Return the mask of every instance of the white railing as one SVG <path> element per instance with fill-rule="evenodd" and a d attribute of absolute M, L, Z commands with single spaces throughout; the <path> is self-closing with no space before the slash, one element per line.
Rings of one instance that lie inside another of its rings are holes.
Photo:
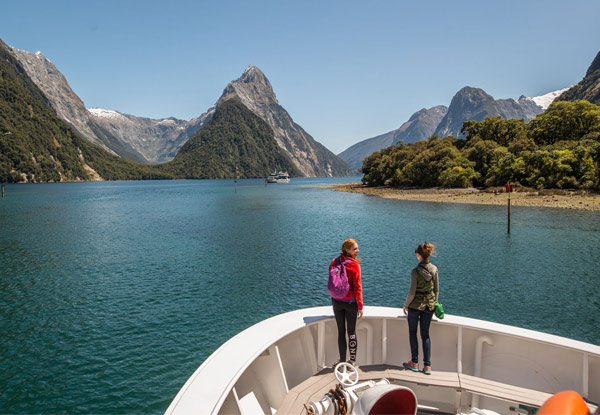
<path fill-rule="evenodd" d="M 249 328 L 228 341 L 210 356 L 187 381 L 167 410 L 165 414 L 183 414 L 209 411 L 216 414 L 223 408 L 230 412 L 244 413 L 244 408 L 260 409 L 266 413 L 276 410 L 286 394 L 304 379 L 337 360 L 337 330 L 330 306 L 299 310 L 273 317 Z M 434 321 L 431 326 L 433 369 L 475 376 L 550 393 L 565 385 L 591 400 L 600 400 L 600 346 L 593 345 L 534 331 L 457 316 L 447 315 L 443 321 Z M 359 356 L 357 361 L 358 365 L 385 364 L 399 366 L 410 357 L 407 323 L 401 309 L 381 307 L 365 307 L 364 316 L 358 323 Z M 479 397 L 474 395 L 471 404 L 478 404 Z M 251 373 L 262 373 L 261 379 L 254 378 Z"/>

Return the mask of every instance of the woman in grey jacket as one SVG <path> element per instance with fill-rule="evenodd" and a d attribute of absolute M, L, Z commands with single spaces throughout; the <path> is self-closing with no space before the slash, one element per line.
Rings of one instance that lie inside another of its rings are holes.
<path fill-rule="evenodd" d="M 419 245 L 415 251 L 416 257 L 419 262 L 418 266 L 411 271 L 411 282 L 410 289 L 403 307 L 404 314 L 408 314 L 409 337 L 411 352 L 411 359 L 408 363 L 403 363 L 404 368 L 417 372 L 419 371 L 417 329 L 420 323 L 420 332 L 423 348 L 423 360 L 424 362 L 423 373 L 427 374 L 431 374 L 431 342 L 429 334 L 429 329 L 434 311 L 434 304 L 438 297 L 439 291 L 438 268 L 429 261 L 429 257 L 433 255 L 435 247 L 432 243 L 425 242 Z"/>

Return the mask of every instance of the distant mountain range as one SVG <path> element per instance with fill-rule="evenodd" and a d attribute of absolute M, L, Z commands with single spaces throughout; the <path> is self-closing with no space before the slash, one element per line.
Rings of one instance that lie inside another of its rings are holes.
<path fill-rule="evenodd" d="M 362 141 L 350 147 L 339 154 L 355 171 L 361 167 L 364 158 L 375 152 L 400 142 L 409 143 L 424 140 L 432 136 L 444 137 L 451 136 L 459 138 L 463 137 L 460 132 L 464 121 L 470 120 L 481 121 L 490 116 L 500 116 L 505 119 L 523 119 L 528 122 L 536 116 L 544 111 L 554 98 L 565 90 L 555 91 L 540 97 L 529 98 L 521 96 L 518 101 L 511 99 L 502 99 L 496 100 L 482 89 L 470 87 L 465 87 L 456 93 L 452 99 L 449 108 L 442 105 L 426 109 L 422 109 L 411 116 L 409 120 L 396 130 L 371 138 Z"/>
<path fill-rule="evenodd" d="M 357 143 L 336 156 L 315 140 L 297 124 L 278 102 L 270 82 L 258 67 L 250 65 L 239 78 L 229 83 L 216 103 L 201 115 L 188 121 L 173 118 L 149 119 L 98 108 L 87 109 L 57 68 L 40 53 L 32 54 L 9 47 L 0 40 L 0 49 L 2 76 L 0 102 L 0 180 L 13 181 L 115 180 L 120 179 L 260 177 L 275 169 L 284 169 L 297 176 L 350 176 L 360 167 L 365 157 L 390 145 L 424 140 L 431 136 L 459 136 L 463 122 L 469 120 L 481 121 L 490 116 L 530 120 L 545 110 L 553 100 L 585 99 L 600 106 L 600 52 L 595 58 L 582 81 L 567 90 L 554 91 L 538 97 L 496 100 L 481 89 L 466 87 L 457 92 L 448 107 L 441 105 L 418 111 L 397 129 Z"/>
<path fill-rule="evenodd" d="M 98 108 L 86 109 L 82 101 L 71 89 L 66 79 L 54 65 L 39 52 L 34 54 L 9 47 L 15 57 L 23 67 L 27 74 L 42 91 L 49 101 L 59 117 L 69 124 L 86 140 L 97 145 L 114 154 L 126 159 L 151 163 L 159 163 L 172 160 L 184 144 L 197 132 L 202 128 L 215 112 L 217 104 L 235 96 L 244 105 L 265 121 L 273 130 L 276 142 L 292 161 L 298 176 L 345 176 L 353 174 L 351 168 L 341 159 L 315 140 L 298 125 L 294 123 L 287 111 L 278 104 L 275 94 L 268 80 L 257 67 L 250 65 L 239 79 L 232 81 L 226 88 L 216 104 L 199 116 L 189 121 L 180 120 L 175 118 L 151 119 Z"/>
<path fill-rule="evenodd" d="M 523 119 L 528 122 L 544 110 L 532 100 L 522 96 L 518 101 L 511 99 L 502 99 L 496 100 L 482 89 L 467 86 L 463 88 L 452 98 L 448 111 L 435 130 L 432 134 L 440 137 L 453 136 L 459 138 L 463 137 L 460 132 L 464 122 L 469 120 L 482 121 L 491 116 L 500 116 L 504 119 Z"/>
<path fill-rule="evenodd" d="M 433 131 L 434 131 L 447 114 L 448 110 L 446 106 L 440 105 L 427 109 L 422 109 L 411 116 L 408 121 L 403 124 L 399 129 L 395 130 L 392 143 L 394 145 L 401 141 L 404 143 L 414 142 L 424 140 L 431 136 Z"/>
<path fill-rule="evenodd" d="M 86 110 L 81 101 L 70 89 L 64 77 L 40 54 L 17 53 L 0 40 L 0 182 L 24 182 L 196 178 L 236 178 L 263 177 L 275 170 L 287 170 L 292 176 L 313 175 L 342 175 L 352 173 L 348 165 L 314 140 L 293 122 L 285 110 L 277 105 L 275 97 L 266 78 L 256 67 L 249 67 L 241 81 L 254 91 L 264 88 L 260 96 L 266 97 L 270 110 L 261 109 L 287 138 L 286 145 L 292 149 L 301 148 L 304 154 L 292 161 L 289 150 L 282 148 L 271 125 L 249 109 L 242 101 L 252 104 L 243 88 L 235 88 L 237 81 L 231 83 L 217 103 L 201 116 L 187 123 L 174 119 L 150 120 L 101 109 Z M 151 165 L 128 160 L 118 154 L 117 150 L 128 155 L 135 154 L 147 156 L 150 150 L 155 153 L 168 147 L 179 150 L 172 161 Z M 154 144 L 161 142 L 155 137 L 168 135 L 177 139 L 163 139 L 162 147 Z M 126 141 L 128 134 L 139 139 Z M 148 140 L 140 139 L 139 134 L 146 134 Z M 29 60 L 21 64 L 17 56 Z M 144 147 L 151 137 L 154 142 Z M 28 75 L 31 71 L 38 83 Z M 186 134 L 185 144 L 180 138 Z"/>
<path fill-rule="evenodd" d="M 339 154 L 355 171 L 361 167 L 364 158 L 376 151 L 396 144 L 400 141 L 407 143 L 423 140 L 434 135 L 442 138 L 449 135 L 459 138 L 463 122 L 469 120 L 482 121 L 489 116 L 500 116 L 505 119 L 523 119 L 528 122 L 547 109 L 553 101 L 566 101 L 585 100 L 600 106 L 600 51 L 593 60 L 584 77 L 579 83 L 571 87 L 554 91 L 535 97 L 528 97 L 522 96 L 516 101 L 512 99 L 504 99 L 496 100 L 479 88 L 466 87 L 457 92 L 451 101 L 450 107 L 440 106 L 418 111 L 398 129 L 393 131 L 360 141 Z"/>
<path fill-rule="evenodd" d="M 156 119 L 151 119 L 99 108 L 89 108 L 88 112 L 92 122 L 100 126 L 104 130 L 117 137 L 120 142 L 127 143 L 145 163 L 159 163 L 171 160 L 187 140 L 203 127 L 206 122 L 214 112 L 215 108 L 211 107 L 208 111 L 197 117 L 187 121 L 174 118 Z M 127 159 L 126 155 L 119 154 Z"/>
<path fill-rule="evenodd" d="M 143 179 L 164 179 L 172 177 L 146 165 L 123 159 L 81 138 L 72 127 L 59 118 L 49 99 L 30 78 L 5 44 L 0 39 L 0 182 L 48 182 L 94 180 Z"/>
<path fill-rule="evenodd" d="M 355 171 L 361 167 L 365 157 L 384 148 L 394 145 L 401 141 L 404 143 L 414 142 L 426 139 L 432 135 L 435 130 L 447 113 L 448 108 L 444 106 L 438 106 L 427 109 L 422 109 L 411 116 L 409 120 L 403 124 L 397 129 L 375 137 L 361 141 L 355 144 L 339 154 L 339 157 L 346 161 Z"/>

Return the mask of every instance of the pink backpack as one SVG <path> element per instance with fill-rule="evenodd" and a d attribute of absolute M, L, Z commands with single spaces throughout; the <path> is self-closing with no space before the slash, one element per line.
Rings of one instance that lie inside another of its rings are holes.
<path fill-rule="evenodd" d="M 328 289 L 329 293 L 333 299 L 343 299 L 347 296 L 350 291 L 350 287 L 345 266 L 346 263 L 350 262 L 350 260 L 341 261 L 339 257 L 335 259 L 335 260 L 329 272 Z"/>

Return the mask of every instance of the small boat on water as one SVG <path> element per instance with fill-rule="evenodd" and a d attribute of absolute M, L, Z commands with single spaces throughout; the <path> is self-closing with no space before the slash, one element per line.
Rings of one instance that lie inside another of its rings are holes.
<path fill-rule="evenodd" d="M 382 406 L 384 397 L 398 399 L 397 413 L 440 414 L 532 414 L 554 394 L 563 391 L 576 391 L 584 399 L 590 414 L 597 412 L 600 399 L 600 346 L 527 329 L 448 314 L 443 320 L 433 320 L 431 327 L 433 372 L 429 375 L 402 369 L 402 363 L 410 357 L 407 321 L 400 308 L 365 306 L 364 315 L 357 324 L 358 349 L 356 374 L 351 367 L 331 366 L 337 359 L 337 329 L 330 305 L 297 310 L 275 316 L 260 322 L 234 336 L 207 358 L 183 386 L 166 411 L 167 415 L 194 414 L 344 414 L 383 413 L 372 410 L 376 405 Z"/>
<path fill-rule="evenodd" d="M 274 172 L 267 177 L 266 180 L 269 183 L 289 183 L 290 179 L 290 178 L 287 172 L 285 172 L 279 171 L 281 172 Z"/>

